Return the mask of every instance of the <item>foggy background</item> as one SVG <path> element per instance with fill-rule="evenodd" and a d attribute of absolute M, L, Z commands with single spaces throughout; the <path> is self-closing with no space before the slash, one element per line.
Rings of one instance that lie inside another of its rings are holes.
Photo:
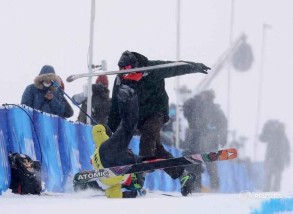
<path fill-rule="evenodd" d="M 293 133 L 293 125 L 292 116 L 293 102 L 290 95 L 293 90 L 292 78 L 293 46 L 292 40 L 293 36 L 292 24 L 293 20 L 292 8 L 293 4 L 292 0 L 234 0 L 234 13 L 231 32 L 231 0 L 181 0 L 181 16 L 180 59 L 203 63 L 212 68 L 219 58 L 229 47 L 231 34 L 233 42 L 244 32 L 247 37 L 247 43 L 251 46 L 253 55 L 253 64 L 247 72 L 238 72 L 231 68 L 230 115 L 229 130 L 235 130 L 238 136 L 246 136 L 244 155 L 254 160 L 263 160 L 265 145 L 257 141 L 254 147 L 255 135 L 259 134 L 264 123 L 269 119 L 278 119 L 286 124 L 286 131 L 292 149 Z M 57 74 L 65 81 L 66 77 L 72 74 L 87 72 L 90 22 L 90 1 L 68 0 L 54 0 L 46 1 L 28 0 L 24 1 L 16 0 L 12 1 L 0 1 L 0 24 L 1 28 L 0 45 L 1 67 L 0 90 L 0 104 L 9 103 L 20 103 L 22 94 L 26 86 L 32 83 L 43 65 L 48 64 L 53 66 Z M 176 60 L 176 0 L 152 0 L 144 1 L 126 0 L 122 1 L 116 0 L 100 1 L 96 0 L 96 7 L 93 64 L 100 64 L 102 60 L 107 60 L 108 70 L 116 70 L 118 60 L 122 52 L 126 50 L 135 51 L 147 56 L 149 59 Z M 226 64 L 210 86 L 216 92 L 216 102 L 220 104 L 223 110 L 227 113 L 227 78 L 228 70 Z M 180 77 L 180 85 L 184 85 L 191 90 L 195 89 L 204 76 L 203 74 L 193 74 Z M 82 91 L 82 85 L 88 83 L 86 78 L 70 83 L 65 83 L 65 91 L 71 96 Z M 261 63 L 263 63 L 263 72 L 258 133 L 255 133 L 257 116 L 258 86 L 260 82 Z M 289 183 L 292 176 L 292 163 L 290 169 L 285 170 L 281 190 L 286 191 L 293 191 L 293 185 Z M 175 90 L 175 78 L 166 80 L 166 86 L 170 99 L 170 103 L 176 101 Z M 270 25 L 266 30 L 264 53 L 262 56 L 263 28 L 264 24 Z M 73 106 L 76 114 L 70 119 L 75 122 L 79 109 Z M 110 90 L 115 76 L 110 76 Z"/>

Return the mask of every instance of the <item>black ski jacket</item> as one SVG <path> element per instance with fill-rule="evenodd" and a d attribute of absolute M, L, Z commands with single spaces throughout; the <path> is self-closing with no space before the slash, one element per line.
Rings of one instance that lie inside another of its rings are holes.
<path fill-rule="evenodd" d="M 197 63 L 189 62 L 191 63 L 178 67 L 171 67 L 158 70 L 154 70 L 150 72 L 145 72 L 141 80 L 136 83 L 136 88 L 138 96 L 139 106 L 139 119 L 137 128 L 139 129 L 147 118 L 154 114 L 163 114 L 165 124 L 169 119 L 168 113 L 169 111 L 169 98 L 167 93 L 165 89 L 165 78 L 173 77 L 186 74 L 193 73 L 201 72 L 201 63 Z M 119 110 L 118 108 L 117 97 L 118 87 L 121 83 L 121 78 L 118 74 L 114 83 L 112 94 L 112 104 L 111 109 L 109 115 L 108 125 L 113 132 L 116 130 L 120 122 Z M 139 62 L 138 67 L 150 66 L 171 63 L 174 61 L 149 60 L 144 56 L 135 52 L 131 52 L 135 55 Z"/>

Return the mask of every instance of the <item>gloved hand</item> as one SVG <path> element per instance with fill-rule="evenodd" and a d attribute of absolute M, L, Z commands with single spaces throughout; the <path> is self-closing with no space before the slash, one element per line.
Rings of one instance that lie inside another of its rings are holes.
<path fill-rule="evenodd" d="M 83 93 L 84 97 L 87 97 L 88 93 L 88 89 L 89 91 L 88 86 L 89 85 L 85 84 L 81 87 L 83 88 Z"/>
<path fill-rule="evenodd" d="M 131 99 L 131 98 L 134 94 L 135 93 L 134 89 L 133 89 L 130 87 L 126 85 L 121 85 L 120 87 L 117 95 L 120 100 L 125 103 L 126 102 Z"/>
<path fill-rule="evenodd" d="M 194 70 L 199 73 L 209 74 L 206 72 L 212 68 L 210 68 L 208 67 L 202 63 L 197 63 L 186 61 L 182 61 L 185 62 L 193 66 L 193 70 Z"/>
<path fill-rule="evenodd" d="M 86 95 L 85 97 L 83 92 L 78 94 L 73 95 L 73 97 L 72 98 L 75 103 L 75 104 L 79 105 L 83 103 L 87 98 Z"/>
<path fill-rule="evenodd" d="M 87 84 L 85 84 L 81 87 L 83 87 L 83 91 L 81 93 L 73 95 L 73 97 L 72 98 L 75 103 L 75 104 L 80 105 L 87 99 L 88 92 L 88 88 Z"/>
<path fill-rule="evenodd" d="M 197 72 L 207 74 L 207 71 L 211 69 L 211 68 L 208 67 L 202 63 L 192 63 L 193 67 L 194 65 L 194 70 L 197 70 Z"/>

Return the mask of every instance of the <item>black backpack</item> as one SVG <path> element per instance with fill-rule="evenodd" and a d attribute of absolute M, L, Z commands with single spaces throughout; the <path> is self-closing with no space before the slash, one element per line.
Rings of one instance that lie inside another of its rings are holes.
<path fill-rule="evenodd" d="M 11 171 L 11 183 L 9 188 L 12 189 L 12 192 L 18 194 L 40 194 L 42 190 L 41 173 L 41 165 L 39 161 L 33 161 L 28 155 L 16 153 L 10 153 L 9 156 L 9 160 Z"/>

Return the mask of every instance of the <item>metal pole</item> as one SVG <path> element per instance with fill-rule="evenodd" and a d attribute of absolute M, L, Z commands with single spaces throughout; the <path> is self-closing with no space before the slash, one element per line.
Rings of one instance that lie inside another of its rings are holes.
<path fill-rule="evenodd" d="M 253 147 L 254 145 L 253 152 L 253 156 L 254 160 L 256 159 L 257 151 L 258 134 L 260 121 L 261 106 L 262 98 L 263 77 L 264 66 L 265 56 L 266 35 L 266 30 L 270 28 L 270 26 L 266 24 L 263 24 L 262 33 L 262 37 L 261 56 L 260 68 L 259 79 L 258 89 L 257 98 L 257 111 L 256 118 L 255 131 L 254 142 Z"/>
<path fill-rule="evenodd" d="M 91 3 L 91 9 L 90 28 L 90 35 L 89 54 L 89 58 L 88 67 L 90 75 L 92 73 L 93 73 L 92 63 L 93 61 L 93 40 L 94 30 L 95 12 L 95 0 L 92 0 Z M 89 77 L 88 80 L 87 100 L 87 115 L 88 113 L 89 117 L 87 117 L 87 123 L 90 124 L 91 124 L 91 120 L 90 119 L 91 115 L 92 101 L 92 77 Z"/>
<path fill-rule="evenodd" d="M 230 129 L 229 124 L 230 124 L 231 110 L 231 60 L 230 60 L 228 65 L 227 80 L 227 112 L 228 126 L 228 130 Z M 233 36 L 234 18 L 234 0 L 231 0 L 231 4 L 230 19 L 230 27 L 229 42 L 229 46 L 231 46 L 233 41 Z"/>
<path fill-rule="evenodd" d="M 180 126 L 179 121 L 180 123 L 179 116 L 179 93 L 180 79 L 178 75 L 176 78 L 175 86 L 176 96 L 176 129 L 175 144 L 178 149 L 180 147 L 179 142 L 180 144 L 179 130 Z M 176 27 L 177 31 L 176 42 L 176 60 L 179 61 L 180 59 L 180 0 L 177 0 L 177 19 Z"/>

